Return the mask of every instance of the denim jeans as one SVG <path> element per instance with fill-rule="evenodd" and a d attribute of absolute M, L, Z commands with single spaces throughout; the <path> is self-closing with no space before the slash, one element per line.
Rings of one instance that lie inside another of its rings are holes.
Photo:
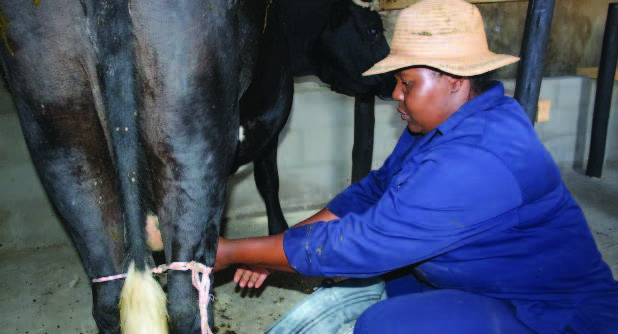
<path fill-rule="evenodd" d="M 324 284 L 282 318 L 270 329 L 265 333 L 272 334 L 338 334 L 351 333 L 358 317 L 369 307 L 386 298 L 384 282 L 380 277 L 373 278 L 348 279 L 332 284 Z"/>

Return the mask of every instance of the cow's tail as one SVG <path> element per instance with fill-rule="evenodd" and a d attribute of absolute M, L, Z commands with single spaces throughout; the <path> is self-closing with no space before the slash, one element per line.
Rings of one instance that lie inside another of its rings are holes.
<path fill-rule="evenodd" d="M 149 271 L 144 271 L 136 269 L 135 264 L 131 263 L 129 267 L 128 274 L 123 287 L 120 298 L 120 307 L 121 325 L 122 333 L 131 334 L 164 334 L 168 333 L 167 322 L 166 296 L 159 283 L 154 279 Z"/>
<path fill-rule="evenodd" d="M 121 331 L 126 334 L 138 334 L 145 333 L 152 334 L 167 333 L 166 297 L 160 285 L 152 276 L 149 270 L 150 255 L 146 246 L 144 235 L 146 215 L 139 186 L 143 185 L 144 171 L 140 162 L 143 157 L 143 151 L 139 137 L 138 109 L 135 84 L 134 43 L 132 29 L 132 21 L 127 0 L 93 1 L 93 24 L 95 31 L 99 61 L 97 68 L 98 77 L 101 81 L 103 102 L 106 112 L 106 119 L 101 121 L 108 126 L 108 134 L 117 171 L 125 224 L 126 256 L 129 265 L 128 273 L 120 297 Z"/>

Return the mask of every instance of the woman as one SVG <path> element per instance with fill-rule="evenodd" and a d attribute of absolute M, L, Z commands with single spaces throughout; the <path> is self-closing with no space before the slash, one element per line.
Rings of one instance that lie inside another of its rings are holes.
<path fill-rule="evenodd" d="M 499 333 L 614 333 L 618 327 L 618 284 L 601 257 L 581 209 L 568 192 L 551 157 L 537 137 L 531 123 L 516 101 L 506 96 L 501 83 L 486 79 L 491 71 L 515 62 L 517 58 L 488 51 L 481 15 L 476 7 L 460 0 L 424 0 L 402 11 L 396 25 L 390 55 L 364 74 L 369 75 L 391 72 L 398 78 L 393 98 L 400 102 L 397 109 L 407 126 L 395 148 L 382 167 L 346 189 L 315 215 L 280 235 L 236 240 L 220 239 L 215 270 L 235 264 L 254 266 L 238 270 L 236 279 L 243 286 L 260 286 L 266 276 L 264 269 L 298 272 L 309 276 L 375 277 L 407 266 L 413 273 L 391 283 L 397 289 L 387 289 L 388 299 L 379 298 L 358 318 L 354 333 Z"/>

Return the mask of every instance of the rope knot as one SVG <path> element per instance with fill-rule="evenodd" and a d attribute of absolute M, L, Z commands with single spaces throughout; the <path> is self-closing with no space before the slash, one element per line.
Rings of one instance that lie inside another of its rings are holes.
<path fill-rule="evenodd" d="M 207 310 L 207 306 L 212 297 L 209 292 L 210 286 L 210 280 L 209 276 L 212 272 L 212 268 L 192 260 L 191 262 L 174 262 L 168 265 L 164 264 L 152 269 L 151 272 L 155 274 L 162 274 L 169 270 L 175 270 L 184 271 L 191 270 L 192 274 L 192 281 L 193 285 L 198 291 L 199 298 L 198 302 L 200 313 L 202 334 L 213 334 L 208 325 Z M 127 274 L 120 274 L 101 278 L 93 279 L 92 283 L 99 283 L 122 278 L 126 278 Z"/>
<path fill-rule="evenodd" d="M 167 266 L 167 269 L 184 271 L 191 270 L 192 272 L 192 282 L 194 286 L 198 291 L 199 297 L 199 305 L 201 320 L 202 333 L 205 334 L 213 334 L 212 333 L 208 325 L 207 312 L 207 306 L 210 299 L 209 294 L 210 280 L 209 275 L 212 271 L 212 268 L 200 263 L 193 261 L 189 262 L 174 262 Z M 202 275 L 200 279 L 200 274 Z"/>

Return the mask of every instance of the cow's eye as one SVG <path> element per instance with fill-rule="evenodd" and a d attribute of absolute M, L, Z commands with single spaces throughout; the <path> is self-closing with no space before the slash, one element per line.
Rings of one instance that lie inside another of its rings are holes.
<path fill-rule="evenodd" d="M 370 36 L 374 36 L 378 35 L 378 29 L 374 28 L 369 28 L 368 27 L 367 32 Z"/>

